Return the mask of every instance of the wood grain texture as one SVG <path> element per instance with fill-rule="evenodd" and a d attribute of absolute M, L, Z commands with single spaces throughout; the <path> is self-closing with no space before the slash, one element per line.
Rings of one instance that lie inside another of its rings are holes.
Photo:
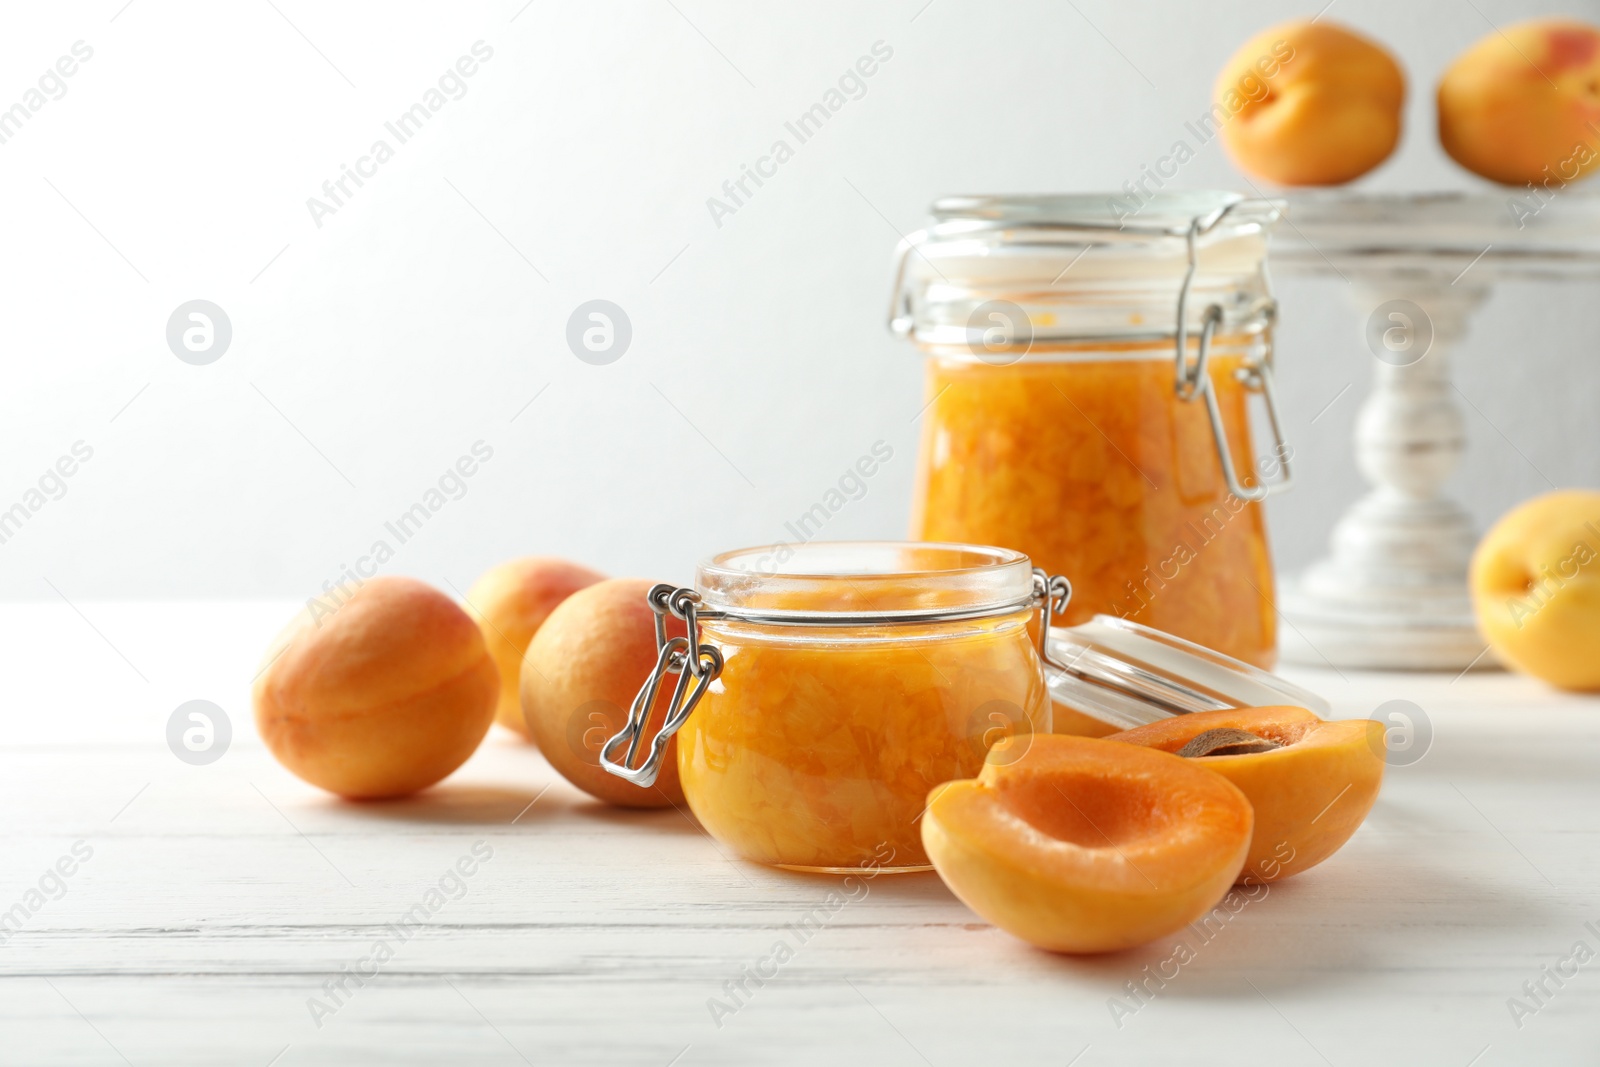
<path fill-rule="evenodd" d="M 1578 970 L 1517 1026 L 1506 1004 L 1582 940 L 1599 950 L 1600 827 L 1600 701 L 1560 695 L 1519 677 L 1294 672 L 1295 679 L 1331 696 L 1340 716 L 1367 715 L 1387 700 L 1412 700 L 1432 722 L 1432 747 L 1417 764 L 1392 768 L 1372 818 L 1338 857 L 1248 905 L 1207 937 L 1193 931 L 1126 954 L 1078 961 L 1036 952 L 976 918 L 931 875 L 879 876 L 834 911 L 825 902 L 843 881 L 768 870 L 730 858 L 682 813 L 609 811 L 560 782 L 536 753 L 500 730 L 462 771 L 421 798 L 360 806 L 330 799 L 280 770 L 252 734 L 246 692 L 256 657 L 292 605 L 53 605 L 0 607 L 0 638 L 12 679 L 0 756 L 0 910 L 24 901 L 76 842 L 93 851 L 0 946 L 0 1064 L 139 1064 L 741 1064 L 834 1062 L 900 1064 L 1450 1064 L 1596 1063 L 1600 1058 L 1600 960 Z M 164 745 L 165 720 L 179 703 L 199 696 L 224 706 L 235 728 L 231 749 L 209 767 L 181 764 Z M 1169 958 L 1181 939 L 1195 956 L 1135 1011 L 1114 1015 L 1108 1003 Z M 736 1001 L 727 988 L 783 941 L 793 956 Z M 332 999 L 323 984 L 357 966 L 373 975 Z M 475 846 L 493 853 L 469 875 L 439 883 Z M 312 997 L 337 1010 L 314 1021 Z M 713 997 L 736 1010 L 713 1017 Z"/>

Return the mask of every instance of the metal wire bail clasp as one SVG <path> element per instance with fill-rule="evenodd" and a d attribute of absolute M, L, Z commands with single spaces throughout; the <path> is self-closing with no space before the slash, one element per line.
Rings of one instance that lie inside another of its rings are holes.
<path fill-rule="evenodd" d="M 1064 613 L 1071 599 L 1072 589 L 1070 581 L 1062 575 L 1050 575 L 1042 568 L 1035 567 L 1033 571 L 1033 587 L 1040 613 L 1040 622 L 1037 640 L 1039 653 L 1042 661 L 1050 665 L 1066 669 L 1065 665 L 1054 660 L 1048 650 L 1049 632 L 1056 616 Z"/>
<path fill-rule="evenodd" d="M 647 789 L 657 780 L 668 741 L 683 725 L 713 680 L 719 676 L 724 660 L 716 647 L 700 643 L 698 617 L 701 598 L 693 590 L 657 583 L 646 596 L 653 611 L 658 657 L 652 672 L 632 702 L 626 727 L 606 742 L 599 753 L 599 762 L 607 772 Z M 641 761 L 640 750 L 662 682 L 667 673 L 679 676 L 664 717 Z M 686 637 L 667 637 L 666 619 L 669 614 L 685 621 Z M 618 756 L 625 745 L 626 751 L 619 761 Z"/>
<path fill-rule="evenodd" d="M 1220 304 L 1210 304 L 1203 313 L 1194 362 L 1188 361 L 1188 302 L 1198 265 L 1198 237 L 1214 228 L 1231 207 L 1212 217 L 1196 216 L 1187 232 L 1187 269 L 1178 295 L 1175 355 L 1176 372 L 1175 391 L 1180 400 L 1187 402 L 1203 397 L 1225 482 L 1230 493 L 1243 501 L 1257 502 L 1292 485 L 1289 459 L 1291 452 L 1283 433 L 1272 376 L 1270 350 L 1267 358 L 1238 369 L 1235 373 L 1246 389 L 1262 394 L 1274 442 L 1272 455 L 1281 473 L 1274 482 L 1263 481 L 1259 470 L 1253 487 L 1241 484 L 1227 439 L 1224 421 L 1208 367 L 1212 339 L 1225 314 Z"/>

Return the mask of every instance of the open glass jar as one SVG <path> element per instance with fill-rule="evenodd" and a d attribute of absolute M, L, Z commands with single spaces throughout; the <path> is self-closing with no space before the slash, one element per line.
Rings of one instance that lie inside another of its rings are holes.
<path fill-rule="evenodd" d="M 1065 621 L 1078 624 L 1100 613 L 1144 623 L 1262 667 L 1272 666 L 1276 644 L 1273 577 L 1259 500 L 1288 484 L 1291 452 L 1279 430 L 1271 379 L 1271 328 L 1277 310 L 1265 274 L 1266 238 L 1283 205 L 1218 193 L 1162 194 L 1136 204 L 1105 195 L 948 198 L 933 205 L 934 224 L 902 243 L 891 311 L 891 329 L 912 339 L 927 356 L 925 413 L 911 535 L 923 539 L 1013 547 L 1050 572 L 1069 576 L 1076 591 Z M 1263 395 L 1275 442 L 1262 458 L 1253 451 L 1247 405 L 1253 394 Z"/>
<path fill-rule="evenodd" d="M 1030 623 L 1043 611 L 1040 634 L 1070 594 L 1064 582 L 1038 574 L 1020 552 L 956 544 L 872 542 L 814 543 L 725 552 L 699 565 L 693 590 L 661 585 L 651 591 L 660 649 L 656 671 L 633 705 L 628 726 L 601 749 L 601 764 L 612 773 L 646 786 L 654 781 L 669 738 L 676 732 L 679 779 L 690 807 L 709 833 L 751 860 L 789 868 L 834 872 L 927 869 L 919 822 L 931 788 L 978 772 L 992 743 L 1003 736 L 1051 730 L 1051 704 Z M 660 685 L 675 674 L 677 687 L 666 720 L 649 739 L 646 722 Z M 668 613 L 686 621 L 686 637 L 667 639 L 664 623 Z"/>
<path fill-rule="evenodd" d="M 1073 627 L 1054 626 L 1072 599 L 1072 587 L 1012 550 L 942 543 L 817 542 L 729 551 L 700 564 L 693 589 L 657 584 L 650 592 L 659 652 L 655 668 L 634 699 L 626 726 L 602 746 L 599 763 L 610 773 L 647 788 L 656 781 L 669 741 L 676 735 L 679 779 L 691 809 L 711 834 L 749 859 L 793 869 L 835 872 L 927 870 L 919 823 L 930 791 L 946 781 L 976 776 L 997 740 L 1024 738 L 995 758 L 1024 759 L 1032 736 L 1050 731 L 1102 735 L 1179 714 L 1232 707 L 1291 704 L 1326 714 L 1327 702 L 1265 671 L 1141 625 L 1103 615 Z M 668 679 L 677 679 L 663 718 L 656 697 Z M 668 638 L 667 616 L 683 619 L 685 636 Z"/>

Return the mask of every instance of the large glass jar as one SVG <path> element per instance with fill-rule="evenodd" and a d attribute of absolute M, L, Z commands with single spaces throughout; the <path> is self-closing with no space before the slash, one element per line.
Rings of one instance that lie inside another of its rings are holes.
<path fill-rule="evenodd" d="M 934 204 L 935 223 L 903 243 L 890 324 L 927 354 L 926 398 L 911 536 L 1012 547 L 1073 584 L 1069 625 L 1103 614 L 1143 623 L 1265 668 L 1272 666 L 1276 643 L 1273 577 L 1260 500 L 1287 483 L 1290 450 L 1279 434 L 1271 393 L 1271 327 L 1276 309 L 1264 272 L 1266 237 L 1282 205 L 1225 194 L 1159 195 L 1140 204 L 1106 196 L 951 198 Z M 1247 401 L 1264 394 L 1276 441 L 1264 457 L 1254 453 Z"/>
<path fill-rule="evenodd" d="M 656 673 L 635 702 L 629 728 L 605 745 L 601 763 L 613 773 L 648 786 L 669 738 L 676 730 L 679 779 L 691 809 L 709 833 L 747 858 L 773 865 L 813 871 L 918 870 L 929 864 L 920 839 L 920 819 L 931 788 L 979 772 L 991 743 L 1003 736 L 1050 731 L 1051 703 L 1030 623 L 1052 588 L 1020 552 L 966 545 L 856 542 L 773 546 L 722 553 L 699 566 L 693 591 L 657 585 L 650 597 L 659 619 L 670 613 L 686 620 L 688 637 L 664 639 Z M 654 687 L 677 673 L 675 708 L 662 724 L 645 724 L 641 710 L 655 706 Z"/>

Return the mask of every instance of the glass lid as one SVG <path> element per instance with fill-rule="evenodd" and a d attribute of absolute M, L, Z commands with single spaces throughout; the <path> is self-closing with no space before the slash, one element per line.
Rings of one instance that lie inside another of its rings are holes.
<path fill-rule="evenodd" d="M 1111 616 L 1097 615 L 1088 622 L 1069 628 L 1051 628 L 1047 641 L 1048 660 L 1047 681 L 1054 701 L 1120 729 L 1128 729 L 1178 714 L 1231 708 L 1287 705 L 1307 708 L 1322 717 L 1332 710 L 1327 700 L 1276 675 L 1173 635 Z"/>
<path fill-rule="evenodd" d="M 1188 330 L 1198 330 L 1208 314 L 1216 314 L 1218 334 L 1254 334 L 1265 330 L 1275 310 L 1265 272 L 1268 235 L 1283 212 L 1283 201 L 1248 199 L 1235 193 L 1195 191 L 1137 195 L 1105 193 L 944 197 L 932 205 L 933 223 L 900 242 L 890 313 L 890 330 L 927 345 L 978 350 L 989 346 L 997 324 L 1025 350 L 1041 343 L 1106 341 L 1109 345 L 1176 338 L 1181 297 Z"/>
<path fill-rule="evenodd" d="M 1282 213 L 1283 201 L 1247 199 L 1237 193 L 1210 191 L 1159 193 L 1147 198 L 1101 193 L 948 196 L 936 200 L 929 211 L 937 223 L 986 223 L 999 226 L 1097 230 L 1107 229 L 1130 235 L 1183 235 L 1198 220 L 1202 230 L 1211 230 L 1226 212 L 1233 229 L 1273 224 Z"/>
<path fill-rule="evenodd" d="M 1012 550 L 962 544 L 933 542 L 855 541 L 768 545 L 725 552 L 702 562 L 696 570 L 695 591 L 701 596 L 706 618 L 725 617 L 777 623 L 824 625 L 982 617 L 1031 607 L 1034 576 L 1028 556 Z"/>

